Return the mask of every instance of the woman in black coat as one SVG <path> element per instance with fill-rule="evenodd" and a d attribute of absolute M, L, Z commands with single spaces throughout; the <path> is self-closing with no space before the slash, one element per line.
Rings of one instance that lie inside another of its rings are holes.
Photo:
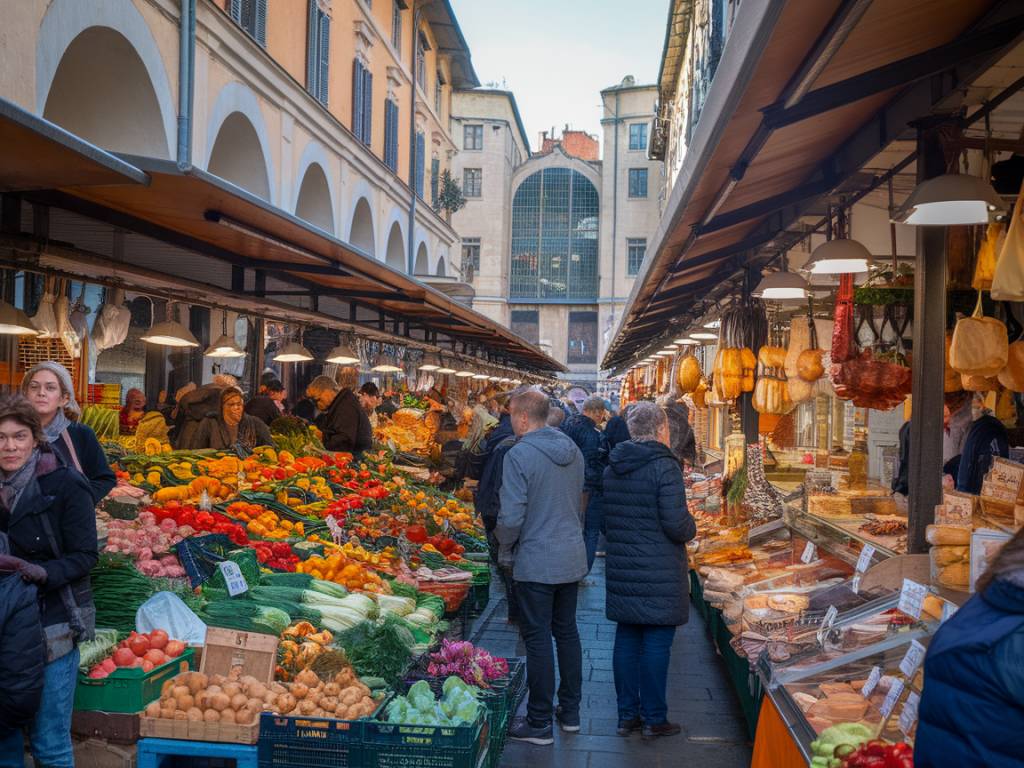
<path fill-rule="evenodd" d="M 220 398 L 220 413 L 206 418 L 200 425 L 189 448 L 193 450 L 200 449 L 231 450 L 238 448 L 249 454 L 258 446 L 275 446 L 269 428 L 263 420 L 244 412 L 244 404 L 242 391 L 233 387 L 223 389 Z"/>
<path fill-rule="evenodd" d="M 17 571 L 0 569 L 0 680 L 4 681 L 0 688 L 0 744 L 14 732 L 20 737 L 20 728 L 31 722 L 38 708 L 42 691 L 45 657 L 36 586 L 25 581 Z M 0 556 L 9 555 L 8 541 L 5 534 L 0 533 Z"/>
<path fill-rule="evenodd" d="M 36 411 L 48 443 L 63 463 L 81 472 L 88 481 L 94 505 L 103 499 L 116 485 L 116 477 L 92 428 L 78 422 L 81 411 L 75 398 L 72 377 L 65 367 L 54 361 L 43 361 L 27 371 L 22 383 L 22 392 Z"/>
<path fill-rule="evenodd" d="M 644 739 L 679 734 L 680 726 L 667 720 L 666 686 L 670 652 L 677 627 L 688 620 L 688 570 L 685 544 L 696 535 L 696 524 L 687 509 L 683 477 L 679 462 L 668 446 L 670 438 L 668 420 L 663 409 L 652 403 L 639 403 L 630 408 L 627 419 L 631 440 L 617 445 L 612 451 L 603 478 L 606 539 L 606 616 L 617 624 L 613 658 L 613 667 L 618 705 L 618 735 L 625 736 L 642 729 Z"/>
<path fill-rule="evenodd" d="M 42 635 L 40 644 L 46 651 L 41 702 L 29 730 L 29 744 L 36 764 L 61 768 L 73 766 L 70 726 L 79 659 L 79 641 L 92 637 L 96 618 L 88 575 L 98 559 L 94 504 L 90 487 L 82 475 L 59 460 L 48 443 L 33 405 L 21 395 L 0 398 L 0 531 L 8 536 L 11 555 L 0 555 L 0 571 L 17 572 L 24 581 L 36 585 L 40 596 Z M 18 731 L 0 739 L 0 754 L 21 754 L 22 734 Z"/>

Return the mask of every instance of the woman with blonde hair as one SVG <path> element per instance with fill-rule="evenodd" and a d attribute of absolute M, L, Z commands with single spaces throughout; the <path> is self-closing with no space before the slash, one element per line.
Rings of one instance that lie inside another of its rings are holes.
<path fill-rule="evenodd" d="M 76 400 L 71 375 L 64 366 L 54 361 L 44 361 L 29 369 L 22 380 L 22 392 L 37 413 L 45 436 L 53 451 L 64 464 L 79 471 L 88 480 L 94 505 L 104 498 L 116 484 L 116 478 L 108 463 L 104 452 L 93 430 L 78 421 L 82 411 Z"/>

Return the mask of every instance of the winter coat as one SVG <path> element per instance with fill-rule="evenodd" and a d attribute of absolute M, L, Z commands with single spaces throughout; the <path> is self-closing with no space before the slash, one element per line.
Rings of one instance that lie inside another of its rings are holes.
<path fill-rule="evenodd" d="M 975 594 L 939 629 L 929 644 L 924 666 L 924 688 L 919 707 L 919 720 L 914 749 L 914 763 L 921 768 L 936 768 L 947 766 L 998 766 L 1002 768 L 1021 768 L 1024 764 L 1024 649 L 1024 573 L 1018 572 L 990 583 L 983 593 Z"/>
<path fill-rule="evenodd" d="M 602 436 L 603 446 L 606 456 L 620 443 L 630 440 L 630 437 L 627 424 L 624 418 L 620 415 L 615 415 L 610 418 L 605 426 Z"/>
<path fill-rule="evenodd" d="M 60 593 L 63 587 L 69 586 L 89 637 L 96 623 L 89 574 L 98 559 L 98 550 L 94 504 L 90 488 L 85 478 L 74 469 L 61 464 L 51 452 L 45 450 L 39 458 L 35 478 L 28 483 L 11 513 L 6 531 L 12 555 L 42 566 L 47 571 L 47 582 L 40 588 L 42 613 L 41 619 L 50 647 L 50 661 L 72 650 L 72 640 L 66 625 L 72 620 Z M 59 558 L 51 546 L 44 517 L 62 553 Z M 54 654 L 53 648 L 60 648 L 63 652 Z"/>
<path fill-rule="evenodd" d="M 697 456 L 694 432 L 688 420 L 688 409 L 680 403 L 671 402 L 662 407 L 668 418 L 670 433 L 670 443 L 672 452 L 680 462 L 685 460 L 692 464 L 696 463 Z"/>
<path fill-rule="evenodd" d="M 513 564 L 513 577 L 516 581 L 555 584 L 574 583 L 582 579 L 588 570 L 583 535 L 583 515 L 581 500 L 584 478 L 583 456 L 571 439 L 554 427 L 543 427 L 520 437 L 504 456 L 499 510 L 495 534 L 500 544 L 499 564 Z"/>
<path fill-rule="evenodd" d="M 316 423 L 323 435 L 323 444 L 327 450 L 359 454 L 372 448 L 372 429 L 367 415 L 355 394 L 349 388 L 338 392 L 328 409 L 319 416 Z"/>
<path fill-rule="evenodd" d="M 678 459 L 667 446 L 654 441 L 620 443 L 611 453 L 609 466 L 604 473 L 603 507 L 606 541 L 606 615 L 609 620 L 629 624 L 678 626 L 688 621 L 688 568 L 685 544 L 696 535 L 696 525 L 687 507 L 683 477 Z"/>
<path fill-rule="evenodd" d="M 223 387 L 210 383 L 201 386 L 184 395 L 179 402 L 172 437 L 172 444 L 175 450 L 193 450 L 203 447 L 198 444 L 196 434 L 205 419 L 219 416 L 221 409 L 221 395 Z"/>
<path fill-rule="evenodd" d="M 584 414 L 576 414 L 566 418 L 561 427 L 562 431 L 571 438 L 581 452 L 585 463 L 584 490 L 593 493 L 600 493 L 603 472 L 605 466 L 601 451 L 602 444 L 601 433 L 594 421 Z"/>
<path fill-rule="evenodd" d="M 897 470 L 891 482 L 891 491 L 907 496 L 909 492 L 909 467 L 910 445 L 910 421 L 908 420 L 901 427 L 898 433 L 898 459 Z"/>
<path fill-rule="evenodd" d="M 316 417 L 316 405 L 310 398 L 301 398 L 294 406 L 291 410 L 291 414 L 308 422 L 313 422 Z"/>
<path fill-rule="evenodd" d="M 237 439 L 233 441 L 227 428 L 221 417 L 217 416 L 209 417 L 202 422 L 195 434 L 193 449 L 233 450 L 236 444 L 251 452 L 256 446 L 275 446 L 269 428 L 265 422 L 249 414 L 244 414 L 237 428 Z"/>
<path fill-rule="evenodd" d="M 0 680 L 4 680 L 0 688 L 0 740 L 12 730 L 26 725 L 35 714 L 40 702 L 43 683 L 43 667 L 46 659 L 36 587 L 25 582 L 19 574 L 0 573 Z M 0 554 L 7 554 L 7 538 L 0 534 Z"/>
<path fill-rule="evenodd" d="M 1008 457 L 1008 441 L 1006 427 L 994 416 L 986 414 L 977 419 L 968 431 L 960 457 L 958 472 L 956 478 L 956 490 L 976 495 L 980 492 L 982 481 L 991 466 L 993 456 Z"/>
<path fill-rule="evenodd" d="M 250 400 L 245 406 L 245 413 L 261 420 L 268 426 L 276 419 L 284 415 L 282 411 L 271 397 L 264 395 L 257 395 Z"/>
<path fill-rule="evenodd" d="M 487 531 L 492 531 L 497 523 L 498 513 L 500 506 L 500 492 L 502 481 L 502 470 L 505 455 L 515 441 L 515 437 L 509 414 L 502 414 L 497 425 L 487 435 L 484 449 L 486 454 L 476 490 L 474 500 L 475 508 L 482 520 Z"/>
<path fill-rule="evenodd" d="M 66 429 L 81 467 L 81 471 L 89 483 L 94 505 L 106 497 L 116 484 L 116 477 L 94 432 L 89 426 L 76 422 L 71 422 Z M 62 436 L 50 444 L 57 455 L 66 466 L 76 468 L 66 442 Z"/>

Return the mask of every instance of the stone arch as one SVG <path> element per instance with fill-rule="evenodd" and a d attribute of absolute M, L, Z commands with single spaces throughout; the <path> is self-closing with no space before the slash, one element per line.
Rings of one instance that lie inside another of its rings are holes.
<path fill-rule="evenodd" d="M 439 258 L 437 264 L 435 272 L 435 276 L 440 277 L 447 277 L 446 262 L 446 257 L 443 253 Z"/>
<path fill-rule="evenodd" d="M 84 3 L 79 0 L 52 0 L 42 20 L 36 44 L 36 111 L 85 139 L 109 149 L 166 158 L 174 157 L 176 108 L 166 68 L 156 43 L 142 15 L 130 0 L 106 0 L 102 3 Z M 116 88 L 102 89 L 102 82 L 108 81 L 111 71 L 117 74 Z M 56 84 L 59 97 L 47 116 L 47 103 Z M 83 93 L 68 85 L 76 80 L 87 85 Z M 72 52 L 78 60 L 64 60 L 74 43 L 79 50 Z M 126 103 L 132 109 L 130 121 L 122 118 Z M 65 97 L 72 98 L 74 105 L 64 104 Z M 87 30 L 89 35 L 79 40 Z"/>
<path fill-rule="evenodd" d="M 388 236 L 385 257 L 386 264 L 396 270 L 403 272 L 407 272 L 407 267 L 405 251 L 405 243 L 400 224 L 397 222 L 392 223 Z"/>
<path fill-rule="evenodd" d="M 327 176 L 322 166 L 314 161 L 305 170 L 302 177 L 295 208 L 295 215 L 332 235 L 335 233 L 332 198 Z"/>
<path fill-rule="evenodd" d="M 371 258 L 376 258 L 373 217 L 371 207 L 366 197 L 360 197 L 354 208 L 348 241 L 353 246 L 361 250 Z"/>
<path fill-rule="evenodd" d="M 319 165 L 325 176 L 332 203 L 332 212 L 333 232 L 340 232 L 339 210 L 341 206 L 338 190 L 338 178 L 336 173 L 332 172 L 333 165 L 332 157 L 321 143 L 312 138 L 306 145 L 298 165 L 297 172 L 294 177 L 294 184 L 290 203 L 295 211 L 297 207 L 300 192 L 308 169 L 315 164 Z"/>
<path fill-rule="evenodd" d="M 222 87 L 211 112 L 207 127 L 205 167 L 209 172 L 220 176 L 276 205 L 277 201 L 275 178 L 269 139 L 265 121 L 256 96 L 251 89 L 239 82 L 231 82 Z M 238 174 L 254 181 L 262 188 L 261 178 L 266 179 L 266 194 L 257 192 L 245 184 L 216 170 L 228 158 L 214 155 L 217 150 L 226 152 L 232 163 L 238 165 L 232 169 Z M 247 146 L 244 152 L 239 148 L 226 143 L 218 148 L 217 142 L 227 135 L 224 131 L 226 124 L 229 129 L 238 131 L 246 137 Z M 263 170 L 262 177 L 257 171 L 261 166 Z M 248 124 L 248 130 L 244 127 L 243 122 Z"/>
<path fill-rule="evenodd" d="M 417 248 L 414 269 L 414 274 L 419 276 L 430 275 L 429 256 L 426 242 L 420 242 Z"/>
<path fill-rule="evenodd" d="M 222 178 L 264 200 L 271 201 L 271 183 L 266 171 L 266 165 L 256 130 L 246 115 L 240 112 L 234 112 L 227 117 L 221 125 L 210 155 L 207 169 L 209 173 Z"/>

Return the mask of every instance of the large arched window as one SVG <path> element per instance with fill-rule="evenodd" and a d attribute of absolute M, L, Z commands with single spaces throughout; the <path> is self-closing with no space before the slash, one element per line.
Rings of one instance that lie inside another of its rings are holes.
<path fill-rule="evenodd" d="M 549 168 L 529 176 L 519 187 L 513 199 L 510 283 L 510 299 L 591 300 L 597 297 L 598 230 L 599 200 L 595 186 L 581 173 L 566 168 Z"/>

